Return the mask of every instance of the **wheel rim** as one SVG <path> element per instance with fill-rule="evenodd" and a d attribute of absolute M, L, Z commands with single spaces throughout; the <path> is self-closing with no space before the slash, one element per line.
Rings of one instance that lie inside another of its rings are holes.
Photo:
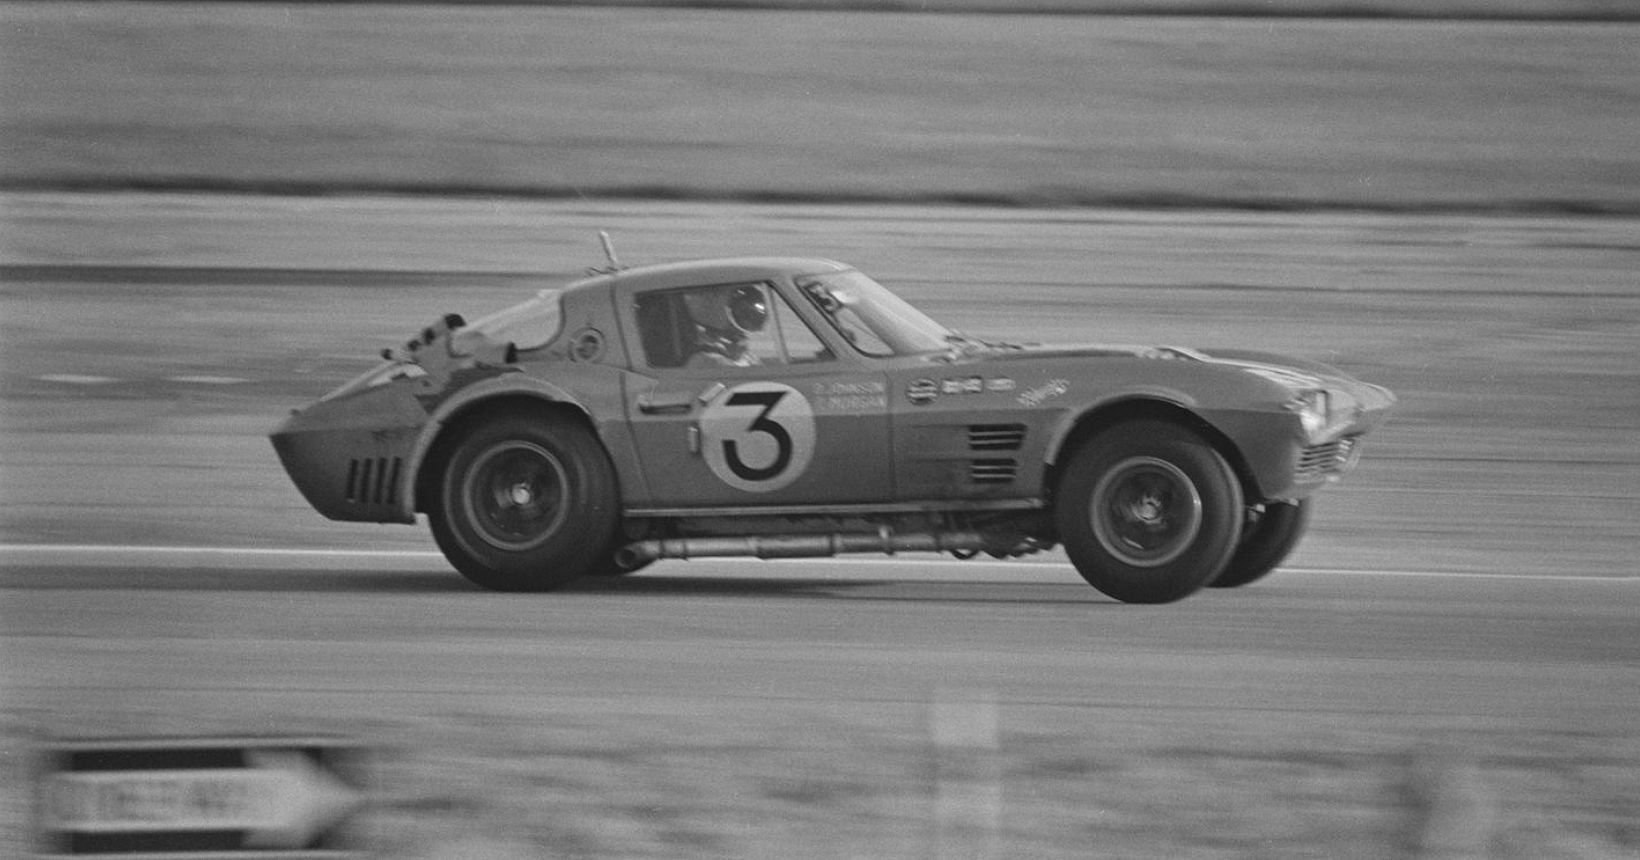
<path fill-rule="evenodd" d="M 569 481 L 560 461 L 542 446 L 517 439 L 497 445 L 487 450 L 475 460 L 462 485 L 462 497 L 469 522 L 478 536 L 493 547 L 509 551 L 528 550 L 546 541 L 564 522 L 569 506 Z"/>
<path fill-rule="evenodd" d="M 1094 488 L 1090 510 L 1091 525 L 1096 538 L 1106 551 L 1125 564 L 1136 567 L 1157 567 L 1175 560 L 1189 548 L 1201 530 L 1203 518 L 1201 496 L 1193 481 L 1175 464 L 1152 457 L 1136 457 L 1122 461 L 1106 472 Z"/>

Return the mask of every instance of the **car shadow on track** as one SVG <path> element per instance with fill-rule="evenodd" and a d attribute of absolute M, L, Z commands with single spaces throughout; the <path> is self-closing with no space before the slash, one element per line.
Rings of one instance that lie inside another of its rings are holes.
<path fill-rule="evenodd" d="M 758 597 L 781 596 L 804 597 L 836 597 L 841 593 L 889 585 L 882 580 L 823 578 L 803 578 L 783 576 L 747 577 L 656 575 L 635 574 L 624 576 L 583 578 L 554 593 L 569 594 L 609 594 L 671 596 L 735 596 Z"/>
<path fill-rule="evenodd" d="M 505 595 L 480 589 L 453 572 L 252 568 L 174 568 L 150 566 L 98 567 L 36 567 L 0 569 L 0 590 L 139 590 L 225 592 L 317 592 Z M 635 575 L 622 577 L 586 577 L 551 593 L 509 595 L 519 599 L 576 594 L 614 594 L 679 596 L 698 595 L 763 597 L 774 596 L 835 596 L 850 590 L 892 584 L 877 580 L 852 580 L 781 577 L 704 577 Z"/>
<path fill-rule="evenodd" d="M 1056 583 L 992 581 L 956 582 L 882 578 L 797 577 L 775 574 L 766 577 L 649 575 L 637 574 L 620 577 L 590 577 L 577 581 L 554 594 L 634 595 L 675 598 L 702 597 L 783 597 L 862 601 L 912 601 L 922 603 L 1038 604 L 1120 605 L 1079 582 Z"/>
<path fill-rule="evenodd" d="M 0 590 L 164 591 L 218 593 L 237 592 L 462 595 L 519 600 L 582 596 L 621 596 L 684 599 L 692 597 L 797 598 L 944 603 L 1100 604 L 1106 600 L 1095 591 L 1075 583 L 1007 582 L 937 582 L 874 578 L 804 577 L 775 574 L 767 576 L 700 576 L 641 574 L 612 577 L 586 577 L 554 592 L 535 594 L 506 594 L 482 590 L 453 572 L 252 568 L 94 567 L 32 567 L 0 568 Z"/>

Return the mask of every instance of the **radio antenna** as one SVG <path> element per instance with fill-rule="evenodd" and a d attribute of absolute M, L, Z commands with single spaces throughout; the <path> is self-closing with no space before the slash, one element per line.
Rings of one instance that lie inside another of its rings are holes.
<path fill-rule="evenodd" d="M 612 239 L 607 231 L 599 230 L 598 235 L 608 263 L 608 267 L 589 267 L 587 271 L 588 275 L 608 275 L 616 273 L 624 268 L 618 259 L 615 253 Z"/>
<path fill-rule="evenodd" d="M 614 250 L 612 239 L 607 231 L 599 230 L 598 234 L 602 247 L 612 271 L 623 268 L 618 260 Z"/>

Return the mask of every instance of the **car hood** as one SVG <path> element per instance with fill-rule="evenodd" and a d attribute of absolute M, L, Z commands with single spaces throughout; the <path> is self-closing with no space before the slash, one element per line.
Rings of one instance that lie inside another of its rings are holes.
<path fill-rule="evenodd" d="M 1181 361 L 1243 370 L 1296 391 L 1324 388 L 1345 391 L 1367 409 L 1380 409 L 1392 405 L 1396 399 L 1387 389 L 1361 381 L 1338 369 L 1318 361 L 1276 353 L 1232 348 L 1201 349 L 1173 346 L 1106 344 L 1072 345 L 1035 344 L 1009 347 L 982 353 L 983 360 L 1004 361 L 1055 359 L 1136 358 L 1164 361 Z"/>
<path fill-rule="evenodd" d="M 1109 344 L 1034 344 L 1018 345 L 1008 344 L 989 351 L 979 352 L 978 356 L 991 360 L 1004 360 L 1075 358 L 1141 358 L 1159 360 L 1173 360 L 1263 368 L 1279 368 L 1322 375 L 1335 374 L 1339 371 L 1321 363 L 1282 354 L 1236 349 L 1203 349 L 1165 345 Z"/>

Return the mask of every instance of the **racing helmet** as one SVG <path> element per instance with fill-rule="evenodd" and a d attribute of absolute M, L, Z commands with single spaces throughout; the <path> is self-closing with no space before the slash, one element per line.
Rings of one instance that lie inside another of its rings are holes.
<path fill-rule="evenodd" d="M 727 299 L 726 305 L 727 315 L 731 323 L 741 331 L 749 333 L 762 330 L 769 316 L 768 303 L 763 291 L 752 285 L 744 285 L 735 288 Z"/>
<path fill-rule="evenodd" d="M 768 317 L 767 301 L 759 287 L 751 285 L 736 286 L 693 291 L 685 294 L 685 302 L 691 315 L 697 323 L 711 330 L 739 336 L 762 329 Z"/>

